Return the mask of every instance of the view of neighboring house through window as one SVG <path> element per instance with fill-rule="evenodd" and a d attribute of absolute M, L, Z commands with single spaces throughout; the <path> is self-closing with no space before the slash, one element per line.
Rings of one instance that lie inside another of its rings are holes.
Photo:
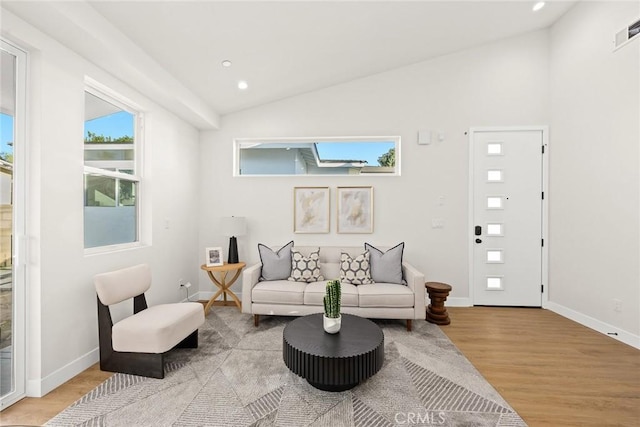
<path fill-rule="evenodd" d="M 123 104 L 96 91 L 86 90 L 85 95 L 84 157 L 85 194 L 84 199 L 84 234 L 85 248 L 91 248 L 137 242 L 139 238 L 138 192 L 141 178 L 136 153 L 136 124 L 138 114 Z"/>
<path fill-rule="evenodd" d="M 376 174 L 399 175 L 400 171 L 398 158 L 400 141 L 400 137 L 363 137 L 359 138 L 307 138 L 269 139 L 236 139 L 236 175 L 357 175 Z"/>

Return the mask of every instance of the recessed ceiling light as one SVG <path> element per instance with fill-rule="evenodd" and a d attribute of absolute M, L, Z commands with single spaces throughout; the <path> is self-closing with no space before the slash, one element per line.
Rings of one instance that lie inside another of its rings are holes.
<path fill-rule="evenodd" d="M 238 82 L 238 88 L 242 90 L 244 90 L 248 88 L 248 83 L 246 81 L 242 80 Z"/>
<path fill-rule="evenodd" d="M 545 2 L 543 1 L 539 1 L 534 5 L 532 9 L 533 11 L 537 11 L 541 9 L 545 6 Z"/>
<path fill-rule="evenodd" d="M 222 61 L 222 66 L 225 67 L 230 67 L 232 64 L 233 63 L 229 60 L 226 60 Z"/>

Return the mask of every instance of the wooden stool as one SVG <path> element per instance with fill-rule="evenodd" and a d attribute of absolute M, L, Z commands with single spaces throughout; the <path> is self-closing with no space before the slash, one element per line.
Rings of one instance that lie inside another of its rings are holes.
<path fill-rule="evenodd" d="M 431 302 L 428 306 L 426 312 L 426 319 L 428 322 L 440 325 L 446 325 L 450 324 L 450 320 L 444 304 L 452 288 L 450 285 L 438 282 L 426 282 L 425 286 Z"/>

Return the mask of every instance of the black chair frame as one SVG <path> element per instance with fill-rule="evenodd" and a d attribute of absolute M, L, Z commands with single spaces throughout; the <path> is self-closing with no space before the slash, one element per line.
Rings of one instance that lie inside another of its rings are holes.
<path fill-rule="evenodd" d="M 161 379 L 164 378 L 164 356 L 169 352 L 161 353 L 152 353 L 118 352 L 113 349 L 112 340 L 112 331 L 113 323 L 109 307 L 103 304 L 98 296 L 97 300 L 98 310 L 99 348 L 100 354 L 100 369 L 104 371 L 123 373 Z M 198 330 L 196 330 L 175 346 L 174 348 L 198 348 Z M 134 315 L 148 308 L 144 293 L 133 298 L 134 311 Z"/>

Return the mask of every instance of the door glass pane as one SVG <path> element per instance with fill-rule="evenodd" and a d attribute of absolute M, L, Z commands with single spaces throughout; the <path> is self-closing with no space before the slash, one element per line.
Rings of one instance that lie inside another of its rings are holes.
<path fill-rule="evenodd" d="M 499 182 L 503 180 L 502 175 L 502 171 L 500 170 L 488 170 L 487 173 L 487 181 L 490 182 Z"/>
<path fill-rule="evenodd" d="M 497 142 L 487 143 L 487 154 L 490 155 L 501 155 L 502 153 L 502 143 Z"/>
<path fill-rule="evenodd" d="M 503 262 L 502 255 L 503 255 L 502 250 L 487 250 L 487 255 L 486 259 L 488 263 L 501 263 Z"/>
<path fill-rule="evenodd" d="M 503 229 L 502 231 L 503 225 L 501 224 L 487 224 L 487 235 L 490 236 L 502 236 L 503 234 Z"/>
<path fill-rule="evenodd" d="M 502 207 L 502 197 L 494 196 L 489 196 L 491 197 L 487 197 L 487 208 L 490 209 L 501 209 Z"/>
<path fill-rule="evenodd" d="M 14 390 L 15 381 L 13 336 L 15 331 L 15 326 L 13 321 L 15 317 L 15 305 L 13 287 L 12 243 L 13 239 L 13 169 L 15 116 L 16 104 L 16 57 L 2 49 L 0 60 L 1 72 L 0 137 L 0 396 L 5 396 Z"/>
<path fill-rule="evenodd" d="M 490 290 L 499 290 L 503 289 L 502 281 L 502 277 L 488 277 L 487 280 L 487 289 Z"/>

